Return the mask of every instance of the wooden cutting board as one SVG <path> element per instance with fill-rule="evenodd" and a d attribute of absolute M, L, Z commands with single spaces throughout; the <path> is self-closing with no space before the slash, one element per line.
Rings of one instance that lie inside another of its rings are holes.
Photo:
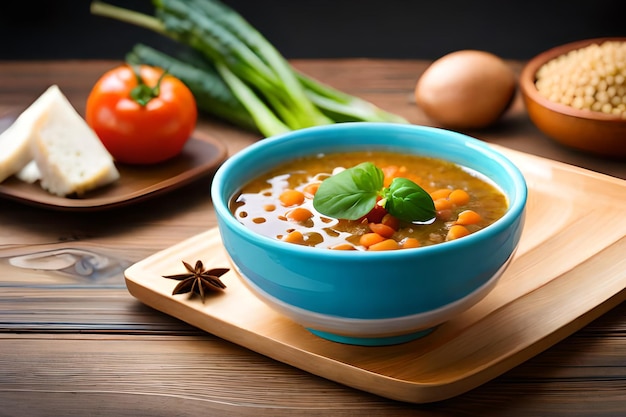
<path fill-rule="evenodd" d="M 500 147 L 496 147 L 522 169 L 529 188 L 526 225 L 515 258 L 492 292 L 478 304 L 422 339 L 394 346 L 368 347 L 339 344 L 319 338 L 267 307 L 248 290 L 233 269 L 221 278 L 228 287 L 222 294 L 212 294 L 204 303 L 197 297 L 170 294 L 177 282 L 161 276 L 184 272 L 183 260 L 193 264 L 198 258 L 208 267 L 230 267 L 230 261 L 222 246 L 218 230 L 211 229 L 140 261 L 126 270 L 126 284 L 131 294 L 143 303 L 213 334 L 267 356 L 331 380 L 392 399 L 416 403 L 432 402 L 456 396 L 480 385 L 534 356 L 577 330 L 626 299 L 626 181 Z"/>

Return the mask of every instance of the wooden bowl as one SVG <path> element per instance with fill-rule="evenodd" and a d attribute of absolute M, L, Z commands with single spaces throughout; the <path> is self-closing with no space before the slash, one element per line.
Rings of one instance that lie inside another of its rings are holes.
<path fill-rule="evenodd" d="M 582 48 L 594 43 L 600 44 L 606 40 L 626 41 L 626 36 L 616 38 L 598 38 L 578 41 L 559 46 L 548 50 L 531 59 L 524 67 L 520 76 L 520 87 L 530 119 L 542 132 L 556 141 L 571 148 L 597 155 L 615 158 L 626 158 L 626 118 L 589 110 L 580 110 L 564 104 L 554 102 L 540 95 L 535 85 L 537 71 L 544 64 L 552 59 L 576 49 Z"/>

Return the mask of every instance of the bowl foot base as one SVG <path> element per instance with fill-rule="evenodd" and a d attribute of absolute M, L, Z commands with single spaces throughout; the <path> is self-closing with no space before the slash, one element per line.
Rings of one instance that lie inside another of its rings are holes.
<path fill-rule="evenodd" d="M 333 333 L 307 328 L 308 331 L 317 336 L 330 341 L 346 344 L 362 346 L 383 346 L 394 345 L 404 343 L 424 337 L 431 333 L 436 328 L 432 328 L 426 329 L 411 333 L 394 336 L 380 337 L 356 337 L 341 335 Z"/>

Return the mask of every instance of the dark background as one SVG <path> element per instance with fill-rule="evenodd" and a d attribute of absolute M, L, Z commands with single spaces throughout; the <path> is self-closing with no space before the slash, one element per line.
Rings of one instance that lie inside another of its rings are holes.
<path fill-rule="evenodd" d="M 458 49 L 483 49 L 509 59 L 527 59 L 548 48 L 575 40 L 605 36 L 626 36 L 626 0 L 522 1 L 491 1 L 329 0 L 223 0 L 256 26 L 287 58 L 334 58 L 343 57 L 421 59 L 433 59 Z M 0 60 L 17 59 L 77 59 L 84 58 L 123 59 L 125 53 L 138 41 L 172 52 L 173 44 L 160 36 L 128 24 L 92 15 L 89 11 L 90 0 L 35 1 L 21 0 L 2 3 L 0 11 Z M 112 0 L 108 2 L 152 14 L 153 9 L 150 0 Z"/>

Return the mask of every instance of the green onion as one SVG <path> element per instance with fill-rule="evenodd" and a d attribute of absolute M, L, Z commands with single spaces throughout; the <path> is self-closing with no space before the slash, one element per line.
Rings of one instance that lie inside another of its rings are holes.
<path fill-rule="evenodd" d="M 288 131 L 317 125 L 349 121 L 386 122 L 407 123 L 404 118 L 381 109 L 369 102 L 334 89 L 296 71 L 272 44 L 265 37 L 234 10 L 217 0 L 153 0 L 155 15 L 151 16 L 97 1 L 91 4 L 91 13 L 137 25 L 168 37 L 192 50 L 192 54 L 174 57 L 139 44 L 127 55 L 127 61 L 134 64 L 144 64 L 162 67 L 187 84 L 196 98 L 199 108 L 245 128 L 255 129 L 267 137 Z"/>

